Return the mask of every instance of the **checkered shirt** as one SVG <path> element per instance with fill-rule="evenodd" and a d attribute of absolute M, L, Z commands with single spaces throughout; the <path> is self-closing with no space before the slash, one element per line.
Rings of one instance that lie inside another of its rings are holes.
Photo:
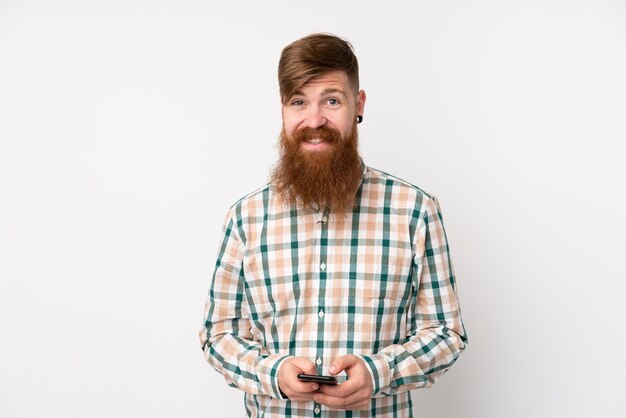
<path fill-rule="evenodd" d="M 229 211 L 209 293 L 200 338 L 206 359 L 224 377 L 228 384 L 244 391 L 246 413 L 251 417 L 412 417 L 410 390 L 429 386 L 453 364 L 466 346 L 467 338 L 461 318 L 454 274 L 439 206 L 435 197 L 408 183 L 383 172 L 364 166 L 363 179 L 356 198 L 356 207 L 351 214 L 335 214 L 313 208 L 288 207 L 281 203 L 270 184 L 238 201 Z M 301 356 L 315 362 L 318 374 L 327 374 L 333 358 L 352 353 L 363 359 L 371 374 L 374 391 L 369 407 L 360 411 L 334 410 L 314 402 L 291 402 L 280 393 L 277 378 L 281 362 L 289 356 Z"/>

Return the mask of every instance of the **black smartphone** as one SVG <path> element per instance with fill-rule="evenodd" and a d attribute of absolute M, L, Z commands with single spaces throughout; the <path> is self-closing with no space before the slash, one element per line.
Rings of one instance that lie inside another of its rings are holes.
<path fill-rule="evenodd" d="M 337 385 L 337 379 L 333 376 L 317 375 L 301 374 L 296 375 L 300 381 L 305 382 L 312 382 L 320 384 Z"/>

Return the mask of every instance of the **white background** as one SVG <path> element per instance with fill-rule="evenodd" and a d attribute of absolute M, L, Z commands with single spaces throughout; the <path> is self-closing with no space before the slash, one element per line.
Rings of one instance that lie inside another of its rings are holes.
<path fill-rule="evenodd" d="M 392 1 L 241 2 L 117 0 L 113 1 L 0 1 L 0 417 L 193 417 L 244 416 L 242 393 L 230 388 L 203 358 L 197 338 L 225 211 L 235 200 L 264 183 L 275 160 L 280 121 L 276 68 L 282 47 L 311 32 L 328 31 L 352 41 L 361 64 L 361 82 L 368 95 L 360 149 L 367 164 L 395 174 L 435 194 L 442 203 L 470 344 L 455 366 L 432 389 L 413 392 L 417 417 L 623 417 L 626 410 L 624 377 L 626 245 L 624 143 L 626 139 L 626 3 L 622 1 Z"/>

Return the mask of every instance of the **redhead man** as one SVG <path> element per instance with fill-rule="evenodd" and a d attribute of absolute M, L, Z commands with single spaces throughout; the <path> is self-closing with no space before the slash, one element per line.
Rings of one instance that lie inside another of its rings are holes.
<path fill-rule="evenodd" d="M 448 370 L 466 346 L 467 338 L 460 314 L 455 279 L 438 201 L 434 196 L 405 181 L 365 165 L 358 152 L 358 124 L 362 122 L 367 94 L 359 88 L 358 61 L 349 42 L 330 34 L 313 34 L 289 44 L 282 52 L 278 70 L 283 126 L 280 138 L 280 158 L 271 175 L 270 183 L 238 200 L 229 210 L 224 225 L 224 232 L 207 301 L 200 339 L 207 361 L 226 378 L 227 383 L 244 391 L 246 411 L 249 417 L 412 417 L 410 390 L 427 387 Z M 301 374 L 334 376 L 340 384 L 327 384 L 302 380 Z"/>

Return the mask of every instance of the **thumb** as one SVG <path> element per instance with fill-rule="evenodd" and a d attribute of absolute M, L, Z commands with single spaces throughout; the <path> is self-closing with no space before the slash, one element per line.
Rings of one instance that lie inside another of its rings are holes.
<path fill-rule="evenodd" d="M 312 362 L 305 358 L 300 357 L 296 357 L 293 361 L 292 364 L 294 364 L 302 373 L 309 374 L 316 374 L 316 368 L 314 364 Z"/>
<path fill-rule="evenodd" d="M 335 375 L 349 368 L 355 364 L 358 360 L 357 356 L 351 355 L 346 355 L 335 358 L 331 364 L 329 371 L 330 374 Z"/>

